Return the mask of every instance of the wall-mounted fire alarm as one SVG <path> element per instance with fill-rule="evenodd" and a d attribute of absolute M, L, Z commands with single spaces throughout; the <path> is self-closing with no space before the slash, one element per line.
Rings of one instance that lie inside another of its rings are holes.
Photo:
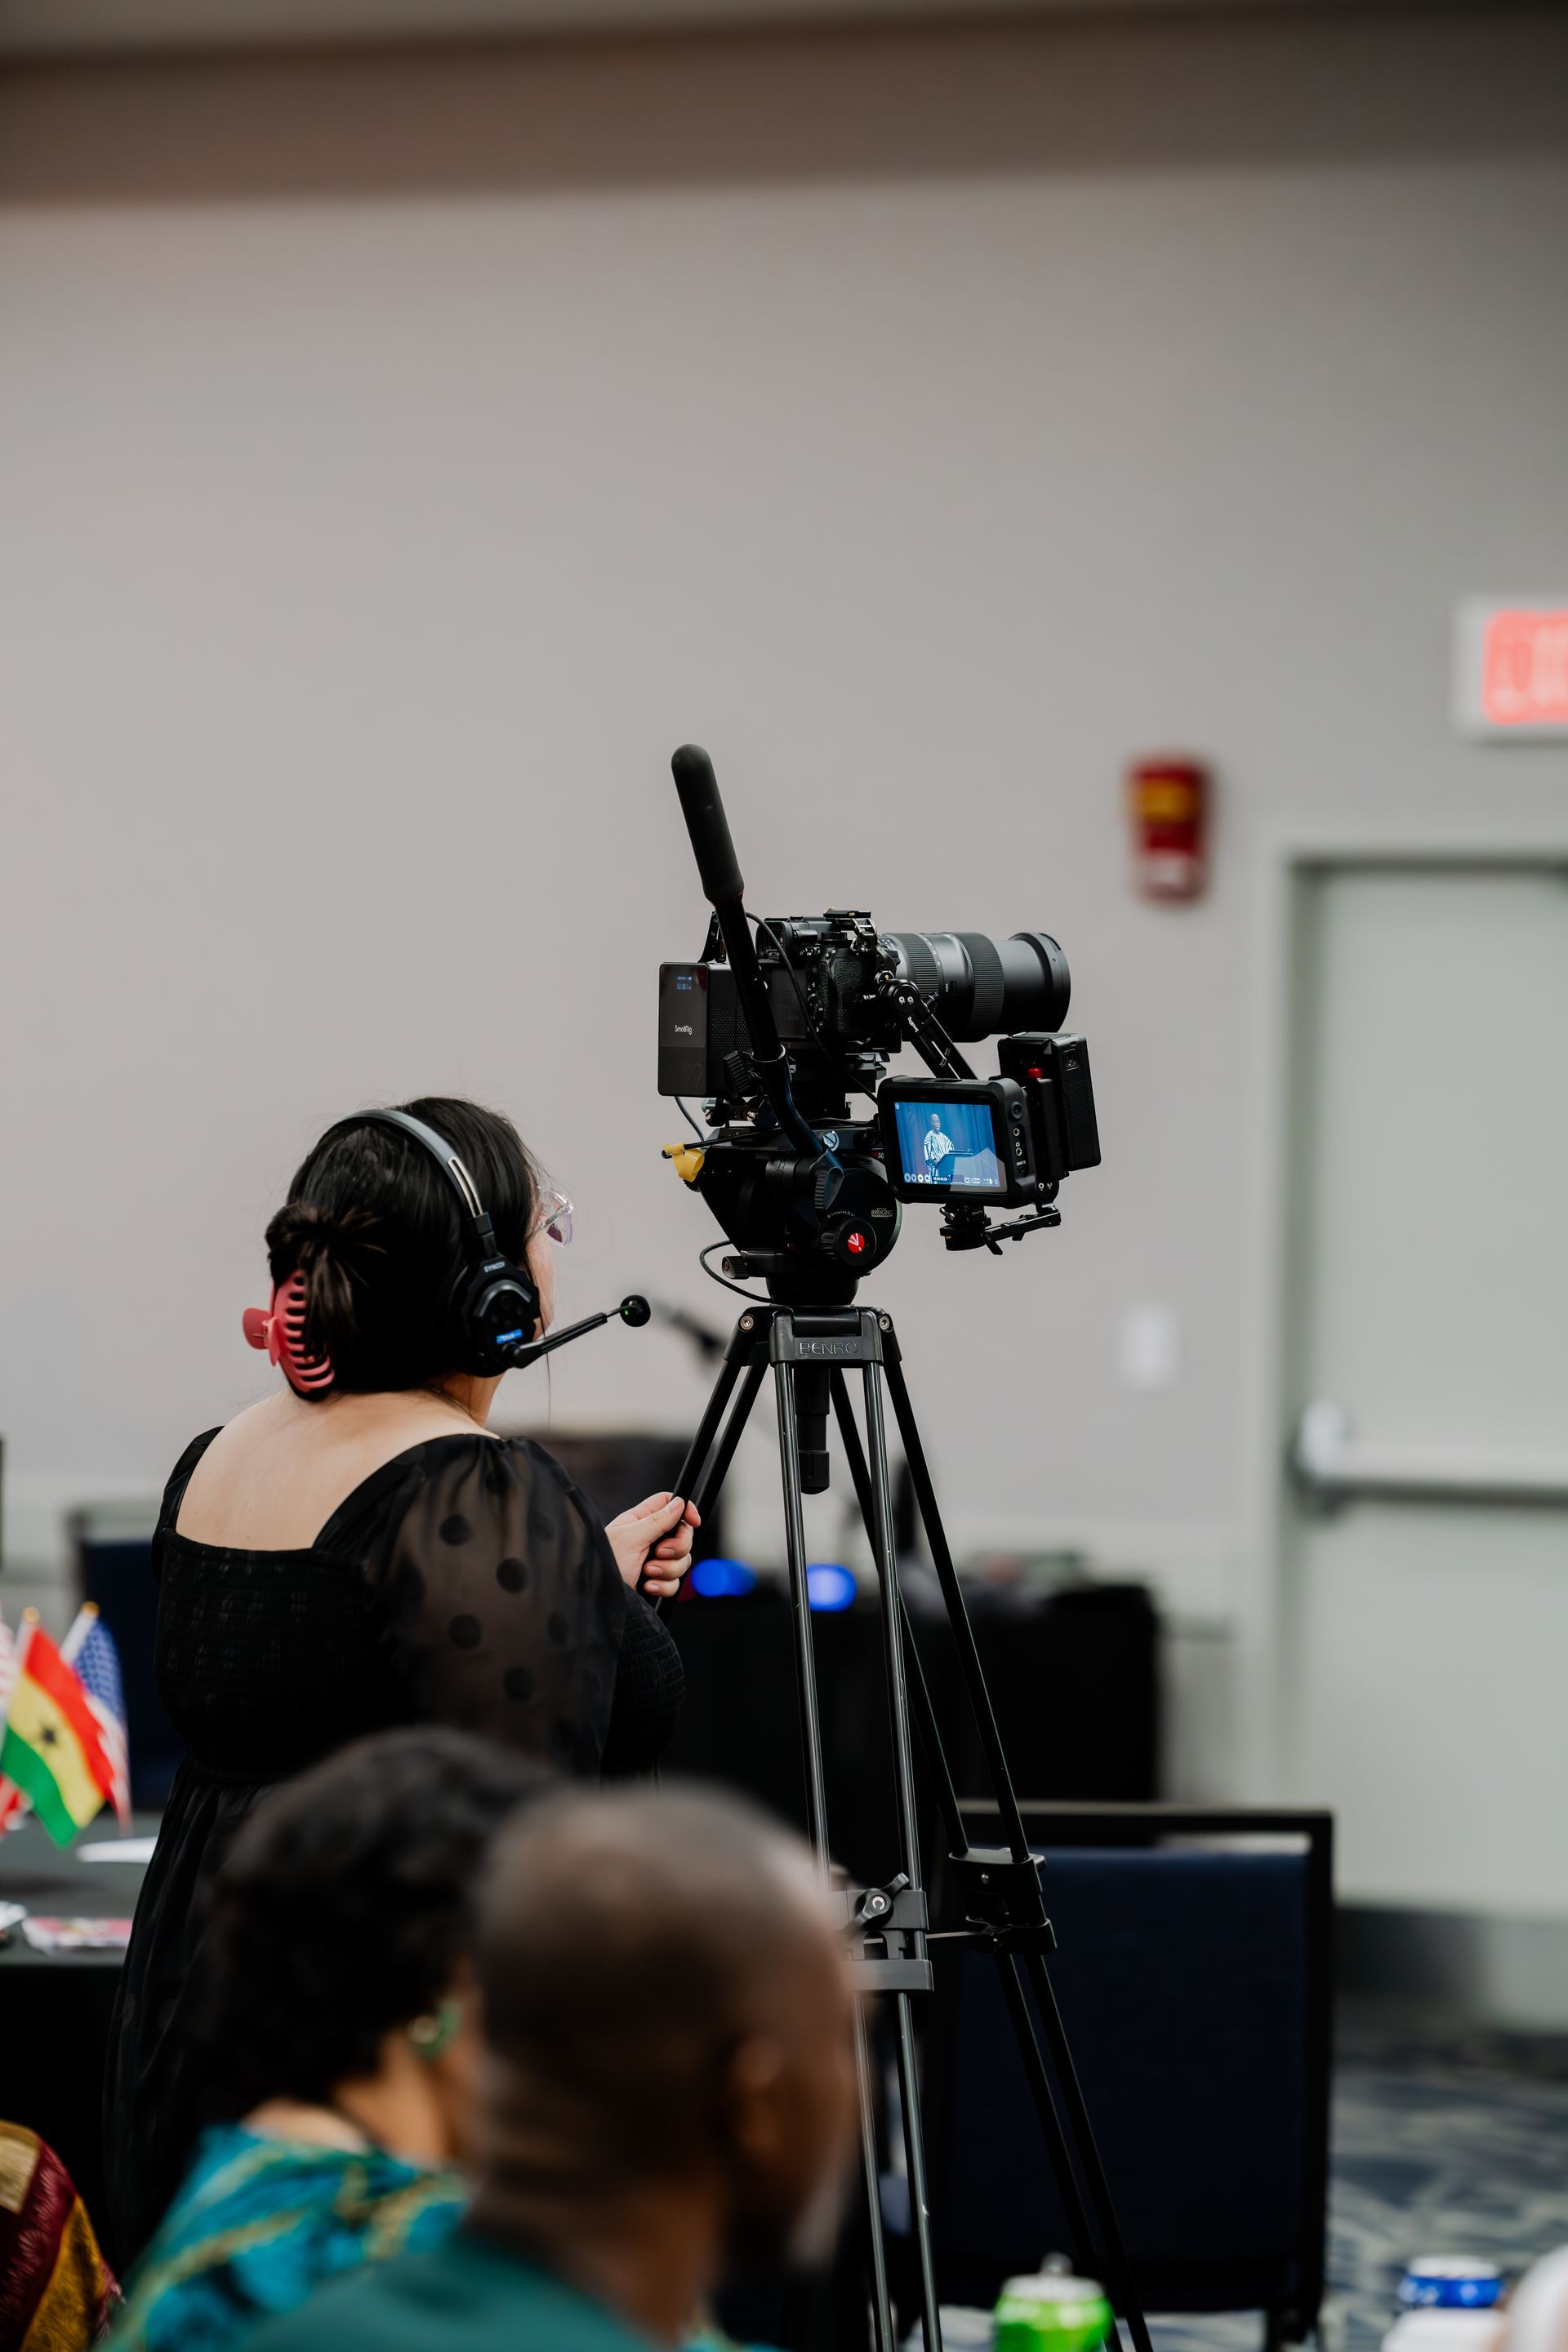
<path fill-rule="evenodd" d="M 1180 901 L 1199 897 L 1207 879 L 1207 835 L 1210 814 L 1211 785 L 1207 766 L 1188 758 L 1152 758 L 1137 761 L 1129 772 L 1129 807 L 1132 829 L 1134 877 L 1141 895 L 1152 900 Z"/>

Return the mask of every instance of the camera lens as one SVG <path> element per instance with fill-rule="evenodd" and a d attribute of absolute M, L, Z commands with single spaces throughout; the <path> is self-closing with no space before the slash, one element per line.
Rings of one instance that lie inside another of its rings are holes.
<path fill-rule="evenodd" d="M 884 933 L 883 941 L 894 950 L 898 971 L 913 980 L 954 1042 L 971 1042 L 1017 1030 L 1057 1030 L 1066 1019 L 1070 995 L 1070 977 L 1066 956 L 1056 940 L 1043 932 L 1019 932 L 999 945 L 979 933 Z"/>

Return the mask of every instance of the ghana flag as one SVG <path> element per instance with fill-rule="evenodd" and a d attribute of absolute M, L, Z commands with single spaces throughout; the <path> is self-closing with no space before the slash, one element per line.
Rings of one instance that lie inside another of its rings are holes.
<path fill-rule="evenodd" d="M 29 1800 L 50 1838 L 62 1846 L 96 1814 L 113 1786 L 113 1772 L 86 1694 L 78 1676 L 29 1610 L 26 1617 L 0 1753 L 0 1769 Z"/>

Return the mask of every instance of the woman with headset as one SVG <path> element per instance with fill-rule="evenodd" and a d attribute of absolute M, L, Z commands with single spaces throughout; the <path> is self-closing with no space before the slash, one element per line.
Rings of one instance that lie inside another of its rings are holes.
<path fill-rule="evenodd" d="M 680 1498 L 658 1495 L 604 1527 L 551 1455 L 527 1439 L 498 1440 L 486 1426 L 510 1349 L 542 1333 L 553 1309 L 552 1246 L 570 1237 L 570 1204 L 547 1188 L 509 1119 L 459 1099 L 429 1098 L 339 1122 L 309 1154 L 267 1232 L 273 1303 L 245 1324 L 286 1375 L 278 1391 L 186 1448 L 166 1486 L 153 1556 L 161 1588 L 156 1660 L 159 1692 L 189 1751 L 174 1786 L 135 1920 L 117 2000 L 108 2103 L 108 2172 L 121 2263 L 150 2236 L 173 2192 L 203 2117 L 190 2033 L 205 1901 L 213 1874 L 259 1795 L 357 1737 L 403 1723 L 445 1724 L 477 1732 L 582 1777 L 648 1769 L 672 1735 L 682 1693 L 679 1654 L 641 1592 L 672 1594 L 689 1565 L 696 1511 Z"/>

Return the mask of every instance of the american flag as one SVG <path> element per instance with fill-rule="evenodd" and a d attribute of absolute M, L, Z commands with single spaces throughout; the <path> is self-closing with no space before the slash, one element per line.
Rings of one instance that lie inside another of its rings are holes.
<path fill-rule="evenodd" d="M 131 1811 L 126 1716 L 120 1664 L 114 1642 L 92 1603 L 82 1606 L 61 1647 L 61 1656 L 79 1675 L 112 1772 L 110 1796 L 121 1831 L 130 1826 Z"/>

